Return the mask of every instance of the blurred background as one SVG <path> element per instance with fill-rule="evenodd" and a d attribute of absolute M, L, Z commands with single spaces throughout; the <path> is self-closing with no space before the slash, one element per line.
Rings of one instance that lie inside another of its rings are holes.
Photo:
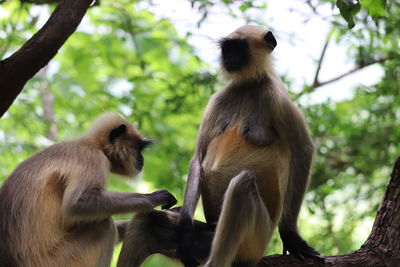
<path fill-rule="evenodd" d="M 132 192 L 149 192 L 163 188 L 172 192 L 181 204 L 190 160 L 195 148 L 197 131 L 203 111 L 210 95 L 226 84 L 218 76 L 218 39 L 230 33 L 243 24 L 261 25 L 274 32 L 278 45 L 274 52 L 276 70 L 282 78 L 294 100 L 304 113 L 309 125 L 316 147 L 311 183 L 302 208 L 299 228 L 305 239 L 324 255 L 344 254 L 359 248 L 369 234 L 377 208 L 383 196 L 394 160 L 400 155 L 400 54 L 400 0 L 383 1 L 288 0 L 284 1 L 252 0 L 102 0 L 90 8 L 78 29 L 65 44 L 54 59 L 31 80 L 0 122 L 0 185 L 20 162 L 48 145 L 82 134 L 99 114 L 109 111 L 120 113 L 129 119 L 146 137 L 160 141 L 145 152 L 145 166 L 141 178 L 131 181 L 111 175 L 109 190 Z M 0 0 L 0 60 L 8 57 L 45 23 L 55 6 L 52 0 Z M 153 256 L 144 266 L 176 266 L 177 264 L 159 256 Z M 282 248 L 279 236 L 275 235 L 266 253 L 271 254 L 281 253 Z M 338 10 L 337 2 L 353 3 L 354 9 Z M 196 217 L 205 220 L 199 206 Z M 116 219 L 133 217 L 129 214 Z"/>

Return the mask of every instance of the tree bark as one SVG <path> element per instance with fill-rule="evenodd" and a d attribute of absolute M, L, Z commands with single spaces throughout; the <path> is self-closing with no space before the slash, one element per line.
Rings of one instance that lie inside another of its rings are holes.
<path fill-rule="evenodd" d="M 44 26 L 16 52 L 7 59 L 0 61 L 0 117 L 2 117 L 22 90 L 27 81 L 31 78 L 53 58 L 57 53 L 59 49 L 76 29 L 93 0 L 60 0 L 56 8 Z"/>
<path fill-rule="evenodd" d="M 382 202 L 378 210 L 372 230 L 366 242 L 362 245 L 360 249 L 349 254 L 336 256 L 330 256 L 326 257 L 324 262 L 312 259 L 308 259 L 301 261 L 289 255 L 275 255 L 264 257 L 258 266 L 276 266 L 285 267 L 308 266 L 331 266 L 344 267 L 348 266 L 377 267 L 385 266 L 392 267 L 400 267 L 400 158 L 398 158 L 392 171 L 391 178 Z"/>

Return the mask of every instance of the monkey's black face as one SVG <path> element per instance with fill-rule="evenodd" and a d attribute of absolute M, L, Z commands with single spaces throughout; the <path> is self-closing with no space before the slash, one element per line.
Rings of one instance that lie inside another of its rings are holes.
<path fill-rule="evenodd" d="M 138 156 L 136 158 L 136 164 L 135 168 L 139 171 L 141 171 L 144 165 L 144 158 L 142 154 L 140 153 L 138 153 Z"/>
<path fill-rule="evenodd" d="M 148 146 L 153 143 L 152 141 L 148 140 L 140 140 L 135 144 L 135 148 L 134 149 L 136 152 L 136 158 L 135 169 L 138 169 L 136 170 L 141 171 L 144 165 L 144 158 L 142 154 L 143 150 Z"/>
<path fill-rule="evenodd" d="M 249 62 L 250 58 L 250 53 L 248 41 L 244 39 L 223 39 L 220 44 L 221 44 L 222 56 L 222 62 L 225 69 L 229 72 L 235 72 L 239 71 Z"/>

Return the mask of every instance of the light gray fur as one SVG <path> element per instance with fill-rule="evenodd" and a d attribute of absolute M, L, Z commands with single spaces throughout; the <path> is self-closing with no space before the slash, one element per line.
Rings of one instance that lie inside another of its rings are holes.
<path fill-rule="evenodd" d="M 106 114 L 98 119 L 88 134 L 73 140 L 63 142 L 50 146 L 21 163 L 0 188 L 0 267 L 7 267 L 82 267 L 106 267 L 110 264 L 115 243 L 122 239 L 128 222 L 114 222 L 110 216 L 117 214 L 150 210 L 159 205 L 175 204 L 173 196 L 163 189 L 150 194 L 110 192 L 106 190 L 108 175 L 111 170 L 127 175 L 133 176 L 141 170 L 136 166 L 142 166 L 142 159 L 138 164 L 138 155 L 137 144 L 143 141 L 143 137 L 124 119 L 116 114 Z M 110 143 L 109 134 L 114 129 L 118 128 L 123 124 L 126 130 L 118 135 L 117 139 Z"/>
<path fill-rule="evenodd" d="M 290 151 L 290 160 L 287 181 L 281 181 L 283 188 L 284 199 L 283 204 L 283 211 L 279 226 L 283 231 L 293 231 L 297 233 L 297 219 L 308 182 L 313 153 L 313 144 L 302 115 L 298 108 L 294 105 L 282 83 L 272 69 L 268 53 L 257 51 L 251 60 L 256 61 L 258 64 L 246 68 L 235 76 L 235 73 L 228 73 L 224 70 L 231 82 L 227 87 L 212 96 L 207 106 L 200 128 L 196 152 L 191 164 L 182 215 L 192 217 L 200 194 L 203 198 L 203 207 L 207 208 L 204 202 L 204 198 L 201 184 L 210 182 L 205 180 L 201 167 L 208 152 L 209 146 L 213 139 L 221 135 L 232 126 L 240 125 L 243 135 L 249 143 L 257 147 L 267 147 L 278 142 L 282 148 Z M 244 219 L 238 225 L 247 223 L 246 215 L 237 217 L 231 213 L 222 213 L 218 219 L 220 211 L 205 211 L 208 224 L 218 220 L 216 237 L 223 233 L 228 236 L 243 230 L 228 228 L 230 232 L 223 228 L 228 226 L 220 226 L 220 220 L 227 221 Z M 259 42 L 259 39 L 255 40 L 260 32 L 252 26 L 245 26 L 230 34 L 235 38 L 249 38 L 249 42 Z M 238 208 L 236 202 L 229 203 L 226 197 L 219 209 L 234 210 Z M 217 258 L 230 254 L 225 249 L 223 254 L 211 256 L 210 262 Z M 213 247 L 228 247 L 227 243 L 219 244 L 214 240 Z M 218 262 L 220 264 L 230 264 L 232 259 L 227 256 L 224 263 Z M 265 66 L 260 69 L 254 69 L 254 66 Z M 224 216 L 234 216 L 235 219 L 222 217 Z M 241 241 L 232 239 L 231 242 L 239 242 Z M 265 63 L 258 63 L 264 59 Z M 212 215 L 207 218 L 207 213 Z M 249 34 L 245 31 L 249 29 Z"/>
<path fill-rule="evenodd" d="M 267 211 L 258 192 L 254 175 L 250 172 L 245 170 L 232 179 L 225 194 L 220 219 L 218 223 L 215 236 L 213 242 L 209 259 L 203 267 L 231 267 L 240 245 L 245 239 L 250 237 L 250 243 L 256 243 L 255 239 L 259 238 L 262 242 L 266 243 L 271 237 L 273 228 L 269 225 L 271 221 Z M 255 251 L 258 246 L 256 245 L 253 247 L 246 247 L 250 252 L 262 256 L 263 249 Z M 242 262 L 242 266 L 255 266 L 258 261 L 250 261 L 248 262 Z"/>

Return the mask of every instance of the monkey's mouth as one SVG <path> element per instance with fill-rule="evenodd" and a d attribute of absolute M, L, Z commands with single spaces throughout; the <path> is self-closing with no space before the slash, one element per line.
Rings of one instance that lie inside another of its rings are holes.
<path fill-rule="evenodd" d="M 144 158 L 142 154 L 139 154 L 137 158 L 136 159 L 136 168 L 139 172 L 140 171 L 143 169 L 144 163 Z"/>
<path fill-rule="evenodd" d="M 222 59 L 223 67 L 229 72 L 236 72 L 242 69 L 248 62 L 250 58 L 249 46 L 247 40 L 241 39 L 223 39 L 220 43 L 222 55 Z"/>

